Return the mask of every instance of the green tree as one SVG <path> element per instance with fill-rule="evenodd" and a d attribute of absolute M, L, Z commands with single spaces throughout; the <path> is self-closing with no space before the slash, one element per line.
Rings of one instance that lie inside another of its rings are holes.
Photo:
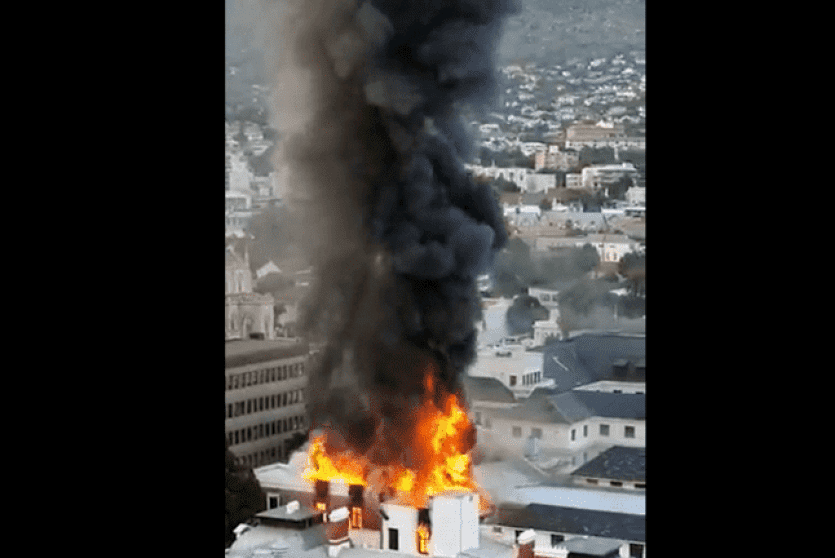
<path fill-rule="evenodd" d="M 548 319 L 549 315 L 549 311 L 540 304 L 539 300 L 534 297 L 527 295 L 521 295 L 516 297 L 506 313 L 506 322 L 509 332 L 513 335 L 532 332 L 533 324 L 535 321 Z"/>
<path fill-rule="evenodd" d="M 225 547 L 229 548 L 235 540 L 234 530 L 236 526 L 249 520 L 257 513 L 266 509 L 266 497 L 260 485 L 251 468 L 236 462 L 236 458 L 229 448 L 229 443 L 227 438 L 225 448 L 225 475 L 226 479 L 225 492 Z"/>
<path fill-rule="evenodd" d="M 645 263 L 645 254 L 640 254 L 636 252 L 631 252 L 624 255 L 618 263 L 618 273 L 622 276 L 626 278 L 630 295 L 635 296 L 645 296 L 645 278 L 646 272 Z"/>

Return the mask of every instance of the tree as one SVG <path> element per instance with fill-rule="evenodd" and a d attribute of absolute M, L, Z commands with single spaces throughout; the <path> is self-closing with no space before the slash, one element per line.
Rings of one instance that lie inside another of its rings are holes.
<path fill-rule="evenodd" d="M 234 455 L 229 448 L 228 438 L 225 445 L 225 474 L 226 478 L 225 495 L 225 547 L 229 548 L 235 540 L 234 530 L 237 525 L 247 521 L 257 513 L 266 509 L 266 497 L 260 485 L 251 468 L 238 463 Z"/>
<path fill-rule="evenodd" d="M 645 254 L 640 254 L 636 252 L 631 252 L 624 255 L 618 263 L 618 273 L 622 276 L 626 278 L 630 295 L 635 296 L 645 296 L 645 277 L 646 273 L 645 264 Z"/>
<path fill-rule="evenodd" d="M 547 320 L 549 316 L 549 311 L 540 304 L 539 300 L 534 297 L 527 295 L 520 295 L 514 299 L 513 303 L 508 309 L 506 313 L 506 322 L 509 332 L 513 335 L 531 332 L 535 321 L 542 320 Z"/>

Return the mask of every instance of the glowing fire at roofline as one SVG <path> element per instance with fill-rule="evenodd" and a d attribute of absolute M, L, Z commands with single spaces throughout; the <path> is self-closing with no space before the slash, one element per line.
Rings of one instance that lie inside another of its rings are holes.
<path fill-rule="evenodd" d="M 429 496 L 449 491 L 471 491 L 480 493 L 481 508 L 486 509 L 490 504 L 486 494 L 477 486 L 472 475 L 468 436 L 472 433 L 473 426 L 456 396 L 451 394 L 444 398 L 443 409 L 436 407 L 431 396 L 434 385 L 432 375 L 427 373 L 425 382 L 426 396 L 417 411 L 416 429 L 409 438 L 412 442 L 411 449 L 422 457 L 420 469 L 414 470 L 400 464 L 382 466 L 373 463 L 367 458 L 350 450 L 336 452 L 327 450 L 327 432 L 312 439 L 308 453 L 308 465 L 303 474 L 303 478 L 312 483 L 319 481 L 342 481 L 349 485 L 374 486 L 375 490 L 396 494 L 400 501 L 418 508 L 425 507 Z"/>

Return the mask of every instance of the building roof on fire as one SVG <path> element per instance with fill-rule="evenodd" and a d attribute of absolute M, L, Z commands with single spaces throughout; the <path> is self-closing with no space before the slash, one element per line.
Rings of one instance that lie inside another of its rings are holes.
<path fill-rule="evenodd" d="M 646 477 L 645 472 L 645 448 L 618 446 L 613 446 L 603 452 L 593 459 L 572 472 L 571 475 L 583 477 L 599 478 L 616 480 L 645 482 Z"/>
<path fill-rule="evenodd" d="M 499 507 L 489 522 L 497 525 L 566 534 L 585 535 L 630 541 L 646 542 L 646 516 L 540 504 L 529 504 L 525 507 L 511 506 Z"/>

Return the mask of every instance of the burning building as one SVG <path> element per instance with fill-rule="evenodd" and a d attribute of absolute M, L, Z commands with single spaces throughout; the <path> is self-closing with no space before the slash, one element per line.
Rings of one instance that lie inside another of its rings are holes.
<path fill-rule="evenodd" d="M 274 108 L 275 127 L 283 140 L 274 165 L 286 169 L 294 191 L 287 197 L 303 216 L 305 247 L 317 274 L 299 325 L 305 336 L 322 341 L 321 361 L 310 374 L 309 406 L 313 431 L 302 472 L 277 466 L 299 490 L 277 497 L 276 505 L 291 497 L 317 517 L 332 553 L 349 555 L 359 546 L 409 554 L 456 557 L 479 551 L 478 516 L 490 507 L 490 499 L 473 480 L 470 453 L 476 443 L 476 430 L 468 416 L 460 378 L 475 358 L 476 323 L 482 313 L 476 279 L 487 271 L 508 237 L 490 186 L 474 182 L 462 164 L 473 147 L 458 109 L 464 104 L 481 104 L 496 92 L 494 53 L 504 15 L 513 11 L 513 0 L 392 2 L 384 0 L 287 0 L 276 30 Z"/>

